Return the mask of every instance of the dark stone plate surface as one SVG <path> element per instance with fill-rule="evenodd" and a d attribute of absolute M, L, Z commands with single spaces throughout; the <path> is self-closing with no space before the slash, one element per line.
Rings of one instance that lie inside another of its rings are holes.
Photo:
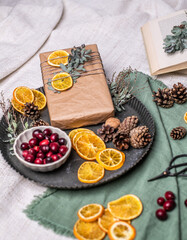
<path fill-rule="evenodd" d="M 138 116 L 139 120 L 139 125 L 146 125 L 149 129 L 152 136 L 152 140 L 145 148 L 141 149 L 134 149 L 131 147 L 124 152 L 126 156 L 126 160 L 124 164 L 120 169 L 113 171 L 109 171 L 105 170 L 105 175 L 103 179 L 96 183 L 92 184 L 80 183 L 77 177 L 77 172 L 79 167 L 85 160 L 81 159 L 76 153 L 73 149 L 70 156 L 64 165 L 63 165 L 58 169 L 54 171 L 45 173 L 35 172 L 26 167 L 20 163 L 16 157 L 11 155 L 9 151 L 10 145 L 3 142 L 2 138 L 6 139 L 5 123 L 4 118 L 1 119 L 0 124 L 0 149 L 3 156 L 6 161 L 18 172 L 25 177 L 47 187 L 63 189 L 75 189 L 88 188 L 103 184 L 107 182 L 111 181 L 121 176 L 134 167 L 140 162 L 149 151 L 154 139 L 155 129 L 154 122 L 151 115 L 145 107 L 139 100 L 134 97 L 125 105 L 126 111 L 121 112 L 115 115 L 122 121 L 125 117 L 129 116 L 134 115 Z M 46 106 L 42 113 L 43 119 L 49 122 L 49 116 L 48 111 Z M 98 128 L 100 128 L 102 124 L 97 125 L 85 127 L 90 129 L 96 133 Z M 106 147 L 114 147 L 112 143 L 108 143 Z M 43 88 L 38 89 L 43 92 Z M 65 132 L 69 133 L 70 129 Z"/>

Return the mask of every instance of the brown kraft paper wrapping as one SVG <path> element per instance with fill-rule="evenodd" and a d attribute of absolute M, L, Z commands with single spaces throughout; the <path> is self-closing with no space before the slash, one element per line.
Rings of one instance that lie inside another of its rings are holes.
<path fill-rule="evenodd" d="M 55 93 L 51 90 L 49 90 L 47 85 L 48 79 L 55 75 L 50 73 L 61 71 L 61 68 L 51 66 L 46 62 L 47 58 L 51 52 L 40 53 L 41 68 L 44 85 L 45 92 L 47 100 L 47 104 L 50 117 L 51 125 L 63 129 L 69 129 L 76 128 L 89 125 L 94 125 L 103 122 L 108 118 L 114 115 L 114 109 L 111 97 L 106 80 L 102 64 L 98 50 L 97 46 L 98 45 L 95 44 L 86 46 L 86 49 L 92 49 L 93 53 L 90 55 L 99 55 L 96 59 L 91 62 L 85 62 L 84 66 L 91 63 L 95 63 L 97 64 L 85 66 L 86 71 L 95 70 L 88 73 L 100 73 L 102 74 L 90 75 L 78 78 L 76 83 L 69 89 L 60 93 L 61 94 Z M 70 53 L 71 49 L 64 49 Z"/>

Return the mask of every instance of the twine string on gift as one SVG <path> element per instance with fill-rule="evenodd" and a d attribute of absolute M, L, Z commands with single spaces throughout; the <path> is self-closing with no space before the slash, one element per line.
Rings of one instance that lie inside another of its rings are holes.
<path fill-rule="evenodd" d="M 89 72 L 100 70 L 103 70 L 103 68 L 98 68 L 90 70 L 85 70 L 84 73 Z M 54 72 L 48 73 L 48 75 L 55 74 L 62 73 L 62 71 L 56 71 L 58 72 Z M 83 71 L 82 69 L 81 71 Z M 71 74 L 70 73 L 70 75 L 71 75 Z"/>

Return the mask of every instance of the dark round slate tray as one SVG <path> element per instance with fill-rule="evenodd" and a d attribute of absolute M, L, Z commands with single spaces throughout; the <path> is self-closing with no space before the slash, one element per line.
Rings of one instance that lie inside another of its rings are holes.
<path fill-rule="evenodd" d="M 131 147 L 129 150 L 124 151 L 126 156 L 126 160 L 124 164 L 120 169 L 113 171 L 109 171 L 105 170 L 105 175 L 103 179 L 96 183 L 92 184 L 86 184 L 79 181 L 77 177 L 77 172 L 79 167 L 85 160 L 81 159 L 76 153 L 73 149 L 70 156 L 65 164 L 58 169 L 54 171 L 45 173 L 36 172 L 29 169 L 22 165 L 15 156 L 10 155 L 10 150 L 9 152 L 10 145 L 3 142 L 2 138 L 6 139 L 5 120 L 4 118 L 1 119 L 0 124 L 0 149 L 3 156 L 6 161 L 18 172 L 25 177 L 47 187 L 63 189 L 75 189 L 88 188 L 100 185 L 106 183 L 115 179 L 121 176 L 131 169 L 142 160 L 144 156 L 148 153 L 153 142 L 155 130 L 154 122 L 151 115 L 145 107 L 139 100 L 134 97 L 125 106 L 126 111 L 121 112 L 115 115 L 122 121 L 125 117 L 129 116 L 134 115 L 138 116 L 139 120 L 139 125 L 146 125 L 149 129 L 152 136 L 152 140 L 145 148 L 141 149 L 135 149 Z M 50 122 L 47 108 L 45 108 L 42 113 L 42 118 L 47 121 Z M 98 128 L 100 128 L 102 124 L 97 125 L 85 127 L 90 129 L 96 133 Z M 108 143 L 106 147 L 114 147 L 112 143 Z M 38 89 L 43 92 L 43 88 Z M 65 132 L 69 133 L 70 129 Z"/>

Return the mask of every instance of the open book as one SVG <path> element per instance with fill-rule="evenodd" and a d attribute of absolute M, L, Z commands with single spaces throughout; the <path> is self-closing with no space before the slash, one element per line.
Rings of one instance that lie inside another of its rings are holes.
<path fill-rule="evenodd" d="M 180 71 L 187 74 L 187 49 L 185 49 L 181 52 L 177 51 L 174 53 L 169 54 L 165 52 L 163 48 L 163 41 L 167 35 L 172 35 L 171 31 L 174 26 L 180 25 L 182 21 L 187 21 L 187 17 L 184 9 L 164 17 L 151 21 L 147 23 L 141 28 L 145 46 L 147 54 L 151 75 L 157 75 L 175 71 Z"/>

